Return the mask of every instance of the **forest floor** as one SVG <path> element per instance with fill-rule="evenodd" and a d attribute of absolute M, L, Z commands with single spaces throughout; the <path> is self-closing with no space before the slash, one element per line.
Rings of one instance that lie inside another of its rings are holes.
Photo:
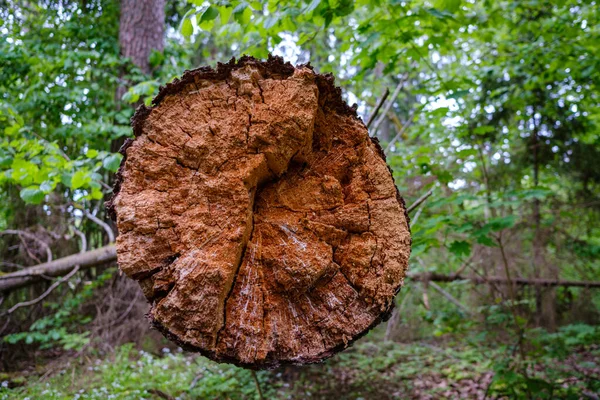
<path fill-rule="evenodd" d="M 515 346 L 498 344 L 498 340 L 485 333 L 448 336 L 430 340 L 406 343 L 386 342 L 378 339 L 376 335 L 369 335 L 351 348 L 322 364 L 303 367 L 286 367 L 270 371 L 259 371 L 257 375 L 265 399 L 379 399 L 417 398 L 428 399 L 451 398 L 581 398 L 598 399 L 600 391 L 600 346 L 597 340 L 600 328 L 583 325 L 574 325 L 555 334 L 529 332 L 530 348 L 525 362 L 520 362 Z M 111 354 L 102 357 L 91 354 L 45 364 L 34 372 L 0 376 L 0 399 L 41 399 L 259 399 L 251 371 L 224 364 L 217 364 L 197 355 L 185 353 L 179 349 L 166 347 L 154 352 L 134 349 L 133 345 L 124 345 Z"/>

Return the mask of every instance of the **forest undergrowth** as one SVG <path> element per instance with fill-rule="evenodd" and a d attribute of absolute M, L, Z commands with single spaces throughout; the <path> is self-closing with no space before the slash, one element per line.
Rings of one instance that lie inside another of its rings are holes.
<path fill-rule="evenodd" d="M 427 399 L 450 398 L 525 398 L 533 392 L 536 398 L 593 398 L 600 390 L 600 328 L 582 324 L 565 326 L 554 334 L 536 328 L 526 332 L 527 345 L 525 361 L 517 356 L 513 337 L 505 337 L 501 345 L 485 331 L 458 332 L 428 339 L 401 343 L 382 340 L 383 329 L 378 328 L 351 348 L 320 365 L 301 367 L 286 367 L 256 373 L 265 398 L 282 399 L 373 399 L 420 398 Z M 124 345 L 104 357 L 94 351 L 49 362 L 17 374 L 4 373 L 1 377 L 0 398 L 5 399 L 136 399 L 142 398 L 207 399 L 259 399 L 251 371 L 229 365 L 215 363 L 195 354 L 184 352 L 162 340 L 137 348 L 132 344 Z"/>

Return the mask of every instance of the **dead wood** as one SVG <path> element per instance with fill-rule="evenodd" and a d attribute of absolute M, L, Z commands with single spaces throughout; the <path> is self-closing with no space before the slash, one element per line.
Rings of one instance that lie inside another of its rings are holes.
<path fill-rule="evenodd" d="M 186 72 L 183 77 L 161 89 L 151 108 L 139 107 L 132 121 L 136 138 L 123 146 L 124 158 L 115 189 L 116 194 L 109 207 L 116 219 L 119 232 L 116 244 L 119 266 L 129 277 L 138 280 L 152 306 L 149 317 L 162 333 L 187 349 L 198 351 L 210 358 L 253 368 L 318 362 L 342 350 L 388 315 L 407 269 L 411 241 L 406 211 L 378 142 L 370 138 L 364 124 L 344 102 L 330 75 L 317 75 L 310 66 L 295 67 L 275 57 L 263 62 L 246 57 L 236 62 Z"/>

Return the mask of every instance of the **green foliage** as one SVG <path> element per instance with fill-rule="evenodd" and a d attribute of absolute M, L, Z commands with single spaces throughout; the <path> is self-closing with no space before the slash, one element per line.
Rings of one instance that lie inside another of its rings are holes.
<path fill-rule="evenodd" d="M 599 353 L 595 349 L 600 329 L 587 325 L 571 325 L 554 334 L 541 330 L 527 331 L 528 335 L 547 350 L 542 354 L 533 352 L 529 362 L 530 372 L 526 377 L 516 369 L 505 347 L 493 346 L 466 330 L 449 336 L 442 342 L 414 342 L 405 344 L 381 341 L 374 335 L 321 365 L 303 367 L 291 375 L 281 370 L 258 372 L 258 378 L 265 398 L 386 398 L 391 391 L 401 398 L 421 397 L 456 398 L 465 394 L 495 397 L 527 398 L 528 394 L 535 393 L 535 398 L 579 398 L 584 391 L 593 392 L 599 388 L 597 380 L 585 378 L 588 373 L 599 366 L 588 358 Z M 50 378 L 47 383 L 32 381 L 24 387 L 12 389 L 0 389 L 0 398 L 24 397 L 52 399 L 82 398 L 101 399 L 112 397 L 122 399 L 150 398 L 155 390 L 180 399 L 213 398 L 258 399 L 256 388 L 250 371 L 225 364 L 218 364 L 201 357 L 164 348 L 162 356 L 136 350 L 130 345 L 124 345 L 108 358 L 70 367 Z M 570 352 L 570 362 L 561 366 L 556 362 L 565 358 L 564 351 Z M 561 347 L 560 351 L 550 350 Z M 565 385 L 567 377 L 570 383 Z"/>
<path fill-rule="evenodd" d="M 573 385 L 562 385 L 564 378 L 564 371 L 573 367 L 574 363 L 591 368 L 597 368 L 597 349 L 587 354 L 593 361 L 587 359 L 575 361 L 572 356 L 575 349 L 588 348 L 600 340 L 600 327 L 581 324 L 563 326 L 555 333 L 550 333 L 542 329 L 529 330 L 526 334 L 532 346 L 529 352 L 530 358 L 523 364 L 516 363 L 513 357 L 506 355 L 497 359 L 493 366 L 495 374 L 489 389 L 490 394 L 498 396 L 508 396 L 516 398 L 578 398 L 583 383 L 588 391 L 594 392 L 600 389 L 600 383 L 595 379 L 589 380 L 588 374 L 583 370 L 576 368 L 569 374 L 571 378 L 575 378 L 579 384 Z M 562 362 L 557 366 L 557 359 Z"/>
<path fill-rule="evenodd" d="M 129 88 L 129 90 L 123 95 L 122 100 L 133 104 L 138 102 L 143 95 L 144 102 L 148 107 L 150 104 L 152 99 L 158 90 L 159 84 L 158 80 L 152 80 L 150 81 L 144 81 L 137 84 Z"/>
<path fill-rule="evenodd" d="M 62 4 L 47 1 L 25 7 L 14 1 L 0 11 L 0 228 L 12 227 L 21 211 L 42 210 L 54 216 L 60 205 L 76 203 L 74 209 L 102 210 L 102 201 L 122 158 L 111 145 L 131 133 L 129 122 L 135 104 L 149 104 L 160 86 L 190 68 L 248 54 L 263 58 L 274 52 L 295 63 L 310 62 L 319 72 L 333 72 L 348 102 L 357 102 L 360 116 L 368 116 L 386 87 L 391 90 L 405 79 L 404 86 L 377 130 L 398 187 L 409 204 L 432 188 L 434 194 L 413 213 L 411 271 L 487 275 L 540 276 L 582 280 L 597 279 L 600 266 L 599 149 L 600 21 L 596 3 L 577 0 L 554 2 L 303 0 L 294 2 L 233 0 L 174 2 L 167 7 L 168 32 L 164 50 L 150 54 L 151 73 L 145 74 L 118 54 L 118 0 Z M 443 288 L 476 313 L 470 314 L 429 289 L 430 307 L 425 309 L 416 283 L 408 281 L 400 296 L 405 305 L 400 317 L 402 340 L 422 340 L 408 345 L 368 341 L 321 366 L 302 369 L 296 385 L 288 386 L 274 374 L 260 373 L 259 378 L 267 387 L 266 397 L 383 398 L 397 392 L 400 397 L 444 396 L 444 384 L 489 379 L 481 395 L 493 397 L 580 398 L 584 390 L 599 392 L 598 384 L 573 367 L 574 363 L 597 369 L 598 327 L 571 321 L 598 322 L 599 295 L 581 290 L 556 291 L 553 302 L 556 332 L 531 328 L 542 313 L 537 292 L 518 289 L 515 298 L 509 298 L 503 287 L 481 286 L 476 290 L 466 282 L 445 283 Z M 90 378 L 74 385 L 67 373 L 52 378 L 51 388 L 33 384 L 18 393 L 33 398 L 72 398 L 79 389 L 90 398 L 149 398 L 151 388 L 183 398 L 251 398 L 257 395 L 249 372 L 177 354 L 159 357 L 124 347 L 111 359 L 91 367 Z M 4 337 L 8 343 L 79 349 L 92 339 L 85 330 L 92 313 L 79 314 L 97 286 L 96 282 L 44 304 L 45 315 L 27 330 Z M 85 226 L 75 212 L 67 218 L 98 244 L 99 226 Z M 199 376 L 198 384 L 190 388 L 194 376 Z M 424 381 L 425 389 L 414 386 Z"/>
<path fill-rule="evenodd" d="M 84 367 L 77 367 L 77 376 L 85 375 L 86 379 L 78 379 L 75 387 L 70 374 L 59 374 L 51 380 L 51 385 L 39 384 L 13 390 L 0 389 L 0 398 L 10 398 L 15 395 L 33 398 L 56 399 L 69 399 L 75 396 L 79 398 L 98 399 L 114 398 L 127 399 L 151 398 L 155 390 L 174 396 L 191 399 L 202 398 L 258 399 L 255 385 L 250 371 L 232 366 L 216 364 L 200 357 L 196 358 L 185 356 L 180 352 L 171 353 L 168 348 L 164 348 L 162 357 L 143 351 L 134 350 L 132 345 L 123 345 L 109 359 L 103 362 L 99 360 Z M 268 398 L 273 398 L 274 390 L 264 385 L 263 394 Z M 264 373 L 259 373 L 259 380 L 265 385 Z M 197 376 L 197 382 L 192 388 L 192 383 Z"/>
<path fill-rule="evenodd" d="M 43 349 L 58 347 L 68 350 L 72 349 L 79 350 L 89 343 L 90 332 L 85 330 L 85 325 L 92 321 L 92 317 L 81 312 L 81 306 L 93 297 L 96 289 L 104 285 L 115 274 L 115 269 L 111 268 L 102 273 L 92 282 L 86 283 L 80 291 L 71 293 L 59 303 L 50 303 L 46 305 L 51 311 L 45 316 L 35 321 L 30 327 L 29 331 L 14 333 L 4 336 L 2 340 L 7 343 L 12 344 L 22 342 L 28 345 L 37 344 Z"/>
<path fill-rule="evenodd" d="M 53 192 L 66 193 L 70 200 L 79 202 L 103 199 L 104 193 L 102 183 L 107 181 L 109 169 L 103 168 L 103 160 L 110 156 L 107 146 L 112 139 L 129 133 L 126 125 L 131 111 L 115 111 L 113 100 L 118 78 L 118 70 L 126 65 L 118 59 L 115 33 L 118 28 L 114 20 L 119 10 L 107 2 L 99 19 L 90 11 L 79 15 L 77 24 L 63 23 L 59 10 L 52 7 L 46 8 L 41 5 L 31 5 L 34 9 L 2 20 L 3 32 L 0 47 L 0 57 L 3 61 L 1 89 L 5 94 L 0 100 L 0 130 L 3 134 L 0 143 L 0 188 L 12 184 L 20 189 L 21 198 L 25 203 L 40 204 Z M 65 10 L 66 15 L 73 10 Z"/>
<path fill-rule="evenodd" d="M 110 143 L 132 133 L 128 123 L 134 108 L 120 106 L 120 99 L 114 99 L 117 88 L 124 83 L 131 82 L 132 86 L 124 94 L 123 101 L 136 104 L 141 98 L 148 103 L 161 83 L 181 73 L 183 68 L 172 60 L 176 58 L 186 65 L 185 52 L 175 42 L 164 52 L 153 52 L 149 61 L 157 72 L 156 76 L 146 76 L 128 60 L 120 57 L 118 43 L 119 5 L 117 1 L 102 1 L 83 5 L 73 4 L 68 7 L 40 3 L 24 9 L 17 3 L 2 11 L 0 39 L 0 90 L 3 94 L 0 98 L 0 191 L 7 192 L 13 187 L 17 187 L 21 199 L 28 204 L 39 204 L 50 200 L 49 195 L 55 193 L 67 203 L 74 202 L 86 207 L 110 194 L 110 176 L 117 170 L 122 156 L 112 152 Z M 5 202 L 0 206 L 6 214 L 11 214 L 18 205 Z"/>

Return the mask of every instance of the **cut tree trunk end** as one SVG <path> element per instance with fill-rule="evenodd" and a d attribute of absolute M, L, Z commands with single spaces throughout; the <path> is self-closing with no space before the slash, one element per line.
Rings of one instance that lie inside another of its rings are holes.
<path fill-rule="evenodd" d="M 117 255 L 121 270 L 139 283 L 152 306 L 149 316 L 158 329 L 185 349 L 197 351 L 212 359 L 255 369 L 318 362 L 344 349 L 388 316 L 406 273 L 411 241 L 406 210 L 376 138 L 372 140 L 355 110 L 344 103 L 331 75 L 319 75 L 309 66 L 293 66 L 274 56 L 263 62 L 247 57 L 235 62 L 186 72 L 182 78 L 162 88 L 150 109 L 142 105 L 131 120 L 136 138 L 123 146 L 124 159 L 118 174 L 114 198 L 108 206 L 118 224 Z"/>

